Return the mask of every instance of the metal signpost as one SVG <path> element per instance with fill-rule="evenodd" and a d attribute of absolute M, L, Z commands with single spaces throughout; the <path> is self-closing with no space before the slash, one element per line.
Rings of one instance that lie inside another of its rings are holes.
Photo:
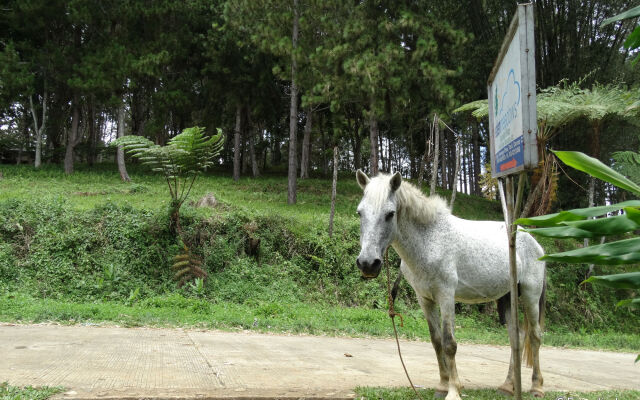
<path fill-rule="evenodd" d="M 488 80 L 489 120 L 492 177 L 498 178 L 500 195 L 508 234 L 511 287 L 511 302 L 510 339 L 513 361 L 513 371 L 514 395 L 517 400 L 521 400 L 521 353 L 519 340 L 518 311 L 517 285 L 518 281 L 516 259 L 516 227 L 513 223 L 517 217 L 522 200 L 524 182 L 527 176 L 525 171 L 538 166 L 537 137 L 535 59 L 533 4 L 519 4 Z M 514 176 L 519 173 L 517 193 L 514 200 Z M 504 191 L 502 179 L 507 187 Z"/>

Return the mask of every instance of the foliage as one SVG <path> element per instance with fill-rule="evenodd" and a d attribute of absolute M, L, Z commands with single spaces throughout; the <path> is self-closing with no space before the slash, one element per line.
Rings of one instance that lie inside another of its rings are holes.
<path fill-rule="evenodd" d="M 497 179 L 492 177 L 491 172 L 491 168 L 490 164 L 485 164 L 485 173 L 482 174 L 479 181 L 483 196 L 487 199 L 491 200 L 495 200 L 497 195 L 497 186 L 498 182 Z"/>
<path fill-rule="evenodd" d="M 624 204 L 567 211 L 560 213 L 538 217 L 519 219 L 516 223 L 529 225 L 546 226 L 543 228 L 526 230 L 541 236 L 556 237 L 590 238 L 596 236 L 623 235 L 637 231 L 640 227 L 640 201 L 630 201 Z M 544 256 L 543 260 L 577 263 L 608 264 L 632 264 L 640 262 L 640 237 L 630 238 Z M 555 154 L 568 165 L 624 189 L 628 190 L 636 195 L 640 195 L 640 186 L 595 159 L 578 152 L 559 152 Z M 619 289 L 627 289 L 640 290 L 640 271 L 628 272 L 630 273 L 605 276 L 594 276 L 585 281 L 605 285 Z M 624 214 L 605 218 L 586 219 L 592 217 L 623 209 Z M 619 305 L 640 304 L 637 298 L 617 303 Z"/>
<path fill-rule="evenodd" d="M 18 387 L 10 385 L 6 382 L 0 382 L 0 399 L 5 400 L 45 400 L 58 393 L 64 391 L 64 387 L 46 387 L 48 386 L 38 387 L 27 386 L 25 387 Z"/>
<path fill-rule="evenodd" d="M 614 160 L 614 164 L 613 168 L 634 182 L 640 184 L 640 153 L 635 152 L 631 151 L 621 151 L 612 153 L 612 157 Z"/>
<path fill-rule="evenodd" d="M 203 134 L 204 128 L 198 127 L 186 128 L 181 134 L 171 139 L 167 145 L 163 146 L 157 145 L 144 137 L 132 135 L 122 137 L 112 142 L 112 146 L 121 146 L 131 155 L 141 160 L 143 164 L 151 167 L 153 171 L 161 172 L 167 181 L 173 202 L 180 205 L 184 202 L 190 191 L 196 176 L 201 172 L 206 170 L 215 164 L 214 157 L 219 154 L 223 143 L 223 136 L 219 127 L 217 135 L 208 138 Z M 191 178 L 191 184 L 187 186 L 188 178 Z"/>
<path fill-rule="evenodd" d="M 112 146 L 121 146 L 133 156 L 141 160 L 143 164 L 151 167 L 153 171 L 162 173 L 168 185 L 171 198 L 170 215 L 170 227 L 180 235 L 180 208 L 189 195 L 199 173 L 203 172 L 215 164 L 214 158 L 219 154 L 222 148 L 223 140 L 222 131 L 218 127 L 218 134 L 208 138 L 203 134 L 204 128 L 198 127 L 186 128 L 181 134 L 171 139 L 167 145 L 163 146 L 157 145 L 148 139 L 140 136 L 124 136 L 114 141 Z M 194 277 L 202 277 L 193 267 L 191 270 Z"/>
<path fill-rule="evenodd" d="M 640 5 L 630 9 L 603 21 L 602 26 L 605 26 L 614 22 L 626 19 L 635 18 L 640 15 Z M 640 26 L 637 26 L 631 33 L 627 38 L 624 43 L 624 47 L 629 50 L 634 50 L 640 47 Z M 633 64 L 636 64 L 640 58 L 640 54 L 633 60 Z"/>
<path fill-rule="evenodd" d="M 173 257 L 174 262 L 171 269 L 174 271 L 174 279 L 178 281 L 178 287 L 182 287 L 187 281 L 192 280 L 196 283 L 197 292 L 202 292 L 203 282 L 207 277 L 207 273 L 202 268 L 202 262 L 199 258 L 192 254 L 187 246 L 183 245 L 184 252 Z"/>
<path fill-rule="evenodd" d="M 4 179 L 0 181 L 0 292 L 24 294 L 34 298 L 27 303 L 15 303 L 10 314 L 45 320 L 89 320 L 97 317 L 90 310 L 103 304 L 112 311 L 99 312 L 101 320 L 138 324 L 155 323 L 181 324 L 193 320 L 193 324 L 209 323 L 211 316 L 185 314 L 174 321 L 169 307 L 164 313 L 143 316 L 151 303 L 177 295 L 202 298 L 221 319 L 220 326 L 251 326 L 256 311 L 275 302 L 280 308 L 306 310 L 295 313 L 302 319 L 298 323 L 283 317 L 278 324 L 269 320 L 268 325 L 300 331 L 331 332 L 333 319 L 346 318 L 339 332 L 388 332 L 388 318 L 384 313 L 370 329 L 367 324 L 385 303 L 384 280 L 362 281 L 355 271 L 354 260 L 357 255 L 359 230 L 355 210 L 362 192 L 350 173 L 339 178 L 334 239 L 327 238 L 325 224 L 329 211 L 330 180 L 312 179 L 300 181 L 299 203 L 294 209 L 286 206 L 286 178 L 269 176 L 235 182 L 226 174 L 202 174 L 192 189 L 192 197 L 200 197 L 215 187 L 219 205 L 214 208 L 195 208 L 188 200 L 182 208 L 183 235 L 194 255 L 199 256 L 208 275 L 202 295 L 187 286 L 176 289 L 171 268 L 173 257 L 183 249 L 166 227 L 166 183 L 162 177 L 132 163 L 130 170 L 135 186 L 120 181 L 112 166 L 80 167 L 74 176 L 66 178 L 60 169 L 50 165 L 36 171 L 30 166 L 3 166 Z M 584 273 L 561 263 L 549 269 L 547 321 L 549 329 L 558 331 L 545 337 L 548 344 L 599 347 L 634 349 L 638 328 L 627 323 L 634 315 L 626 306 L 612 309 L 605 306 L 625 298 L 621 293 L 594 286 L 588 290 L 578 290 L 576 285 L 585 279 Z M 495 307 L 461 305 L 459 314 L 476 321 L 465 335 L 488 330 L 491 342 L 507 343 L 507 336 L 497 322 Z M 460 193 L 454 213 L 463 219 L 501 220 L 500 203 Z M 420 320 L 421 312 L 411 288 L 403 282 L 399 301 Z M 249 236 L 246 226 L 257 227 L 251 234 L 261 241 L 261 264 L 243 252 Z M 548 254 L 560 251 L 568 245 L 551 238 L 540 238 Z M 364 311 L 320 316 L 326 306 Z M 596 266 L 598 274 L 604 275 L 616 272 L 613 267 Z M 136 308 L 136 317 L 127 318 L 133 311 L 127 308 L 116 308 L 112 304 L 126 304 Z M 427 335 L 428 329 L 421 324 L 410 335 Z M 56 300 L 56 312 L 43 298 Z M 615 329 L 623 330 L 627 335 L 610 332 Z M 440 192 L 446 199 L 451 193 Z"/>
<path fill-rule="evenodd" d="M 561 128 L 574 121 L 584 117 L 590 122 L 599 122 L 608 118 L 616 118 L 625 119 L 633 123 L 639 123 L 636 107 L 631 107 L 634 96 L 634 91 L 615 86 L 593 85 L 591 89 L 581 89 L 577 83 L 568 84 L 564 82 L 559 85 L 550 87 L 542 90 L 536 95 L 537 111 L 538 137 L 544 139 L 545 143 Z M 470 112 L 472 116 L 480 120 L 488 118 L 489 109 L 487 100 L 478 100 L 463 105 L 455 109 L 452 113 Z"/>

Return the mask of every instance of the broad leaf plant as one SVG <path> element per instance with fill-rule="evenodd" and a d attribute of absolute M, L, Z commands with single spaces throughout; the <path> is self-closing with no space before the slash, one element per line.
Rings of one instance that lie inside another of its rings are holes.
<path fill-rule="evenodd" d="M 546 255 L 541 260 L 571 263 L 588 263 L 602 265 L 640 264 L 640 238 L 633 234 L 640 229 L 640 200 L 632 200 L 612 205 L 576 209 L 530 218 L 521 218 L 515 221 L 516 224 L 539 227 L 522 230 L 541 236 L 556 238 L 591 238 L 605 236 L 623 236 L 627 238 L 603 244 L 589 246 L 569 251 Z M 565 151 L 555 151 L 556 156 L 566 164 L 570 166 L 634 194 L 640 197 L 640 186 L 596 159 L 579 152 Z M 601 276 L 592 276 L 583 282 L 599 284 L 618 289 L 631 289 L 640 292 L 640 271 Z M 620 301 L 616 306 L 640 306 L 640 297 Z M 619 215 L 609 216 L 609 213 L 623 211 Z M 635 361 L 640 360 L 640 354 Z"/>

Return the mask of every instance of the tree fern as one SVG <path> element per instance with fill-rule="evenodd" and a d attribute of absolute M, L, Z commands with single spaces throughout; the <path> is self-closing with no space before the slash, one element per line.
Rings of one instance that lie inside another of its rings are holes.
<path fill-rule="evenodd" d="M 186 129 L 181 133 L 170 140 L 166 146 L 157 145 L 148 139 L 140 136 L 124 136 L 113 142 L 113 146 L 121 146 L 131 155 L 137 158 L 145 165 L 151 167 L 153 171 L 162 173 L 166 179 L 171 198 L 170 215 L 170 230 L 175 234 L 182 236 L 180 225 L 180 208 L 189 195 L 199 173 L 214 165 L 216 157 L 222 149 L 223 139 L 222 132 L 218 127 L 216 135 L 209 137 L 204 134 L 204 128 L 198 127 L 194 127 Z M 184 252 L 174 257 L 174 276 L 180 287 L 190 280 L 206 278 L 207 274 L 202 267 L 202 262 L 190 252 L 188 246 L 184 243 Z"/>
<path fill-rule="evenodd" d="M 631 151 L 620 151 L 612 154 L 614 161 L 614 169 L 624 175 L 628 178 L 636 183 L 640 183 L 640 153 L 635 152 Z"/>
<path fill-rule="evenodd" d="M 124 136 L 113 142 L 113 146 L 121 146 L 131 155 L 139 159 L 144 165 L 148 165 L 154 171 L 162 173 L 166 179 L 172 200 L 173 213 L 172 218 L 177 218 L 177 212 L 188 196 L 198 174 L 214 164 L 214 158 L 221 152 L 223 141 L 222 131 L 218 128 L 216 135 L 208 137 L 203 134 L 205 128 L 199 127 L 186 128 L 181 134 L 171 139 L 166 146 L 157 145 L 148 139 L 140 136 Z"/>

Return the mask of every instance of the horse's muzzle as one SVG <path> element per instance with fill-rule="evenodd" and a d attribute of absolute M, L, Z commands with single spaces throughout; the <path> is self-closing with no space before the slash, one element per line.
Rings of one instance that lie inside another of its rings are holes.
<path fill-rule="evenodd" d="M 371 264 L 367 261 L 361 261 L 357 257 L 356 262 L 357 267 L 360 269 L 362 276 L 367 279 L 371 279 L 376 278 L 379 274 L 381 269 L 382 263 L 381 259 L 376 258 Z"/>

